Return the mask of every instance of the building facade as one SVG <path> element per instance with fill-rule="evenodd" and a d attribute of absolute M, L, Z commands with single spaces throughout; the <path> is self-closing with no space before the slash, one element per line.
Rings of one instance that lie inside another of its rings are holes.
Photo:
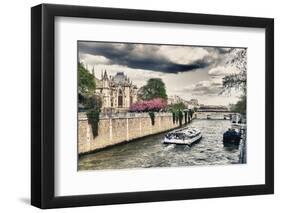
<path fill-rule="evenodd" d="M 186 101 L 180 97 L 176 95 L 172 95 L 174 96 L 169 96 L 167 101 L 168 105 L 176 104 Z"/>
<path fill-rule="evenodd" d="M 96 85 L 96 94 L 100 96 L 102 101 L 102 109 L 101 107 L 102 112 L 123 112 L 128 111 L 129 108 L 131 104 L 136 102 L 137 100 L 137 93 L 138 89 L 136 85 L 134 85 L 130 79 L 123 73 L 125 72 L 118 72 L 113 76 L 108 76 L 106 69 L 101 75 L 101 79 L 99 79 L 95 77 Z M 91 72 L 94 74 L 94 71 Z"/>
<path fill-rule="evenodd" d="M 182 103 L 187 107 L 185 108 L 191 109 L 198 108 L 199 106 L 199 104 L 197 99 L 191 99 L 188 101 L 176 95 L 172 95 L 174 96 L 169 96 L 168 99 L 168 105 L 176 104 L 181 103 Z"/>

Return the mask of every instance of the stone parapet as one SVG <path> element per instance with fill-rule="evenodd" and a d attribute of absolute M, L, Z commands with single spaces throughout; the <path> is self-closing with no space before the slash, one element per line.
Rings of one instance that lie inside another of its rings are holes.
<path fill-rule="evenodd" d="M 80 154 L 102 149 L 106 147 L 118 144 L 124 142 L 150 135 L 155 134 L 172 129 L 177 127 L 179 125 L 173 122 L 172 113 L 161 112 L 159 113 L 155 113 L 155 122 L 153 126 L 151 120 L 151 119 L 148 113 L 125 113 L 105 114 L 101 114 L 98 129 L 98 135 L 94 139 L 93 137 L 91 124 L 88 123 L 87 115 L 84 113 L 78 113 L 78 153 Z"/>

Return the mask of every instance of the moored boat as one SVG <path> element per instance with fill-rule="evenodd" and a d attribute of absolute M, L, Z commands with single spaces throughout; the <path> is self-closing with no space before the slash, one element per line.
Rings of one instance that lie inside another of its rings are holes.
<path fill-rule="evenodd" d="M 239 146 L 241 138 L 241 133 L 236 131 L 234 130 L 236 129 L 230 129 L 224 133 L 223 136 L 223 142 L 225 146 L 230 145 Z"/>
<path fill-rule="evenodd" d="M 194 143 L 199 141 L 202 137 L 201 131 L 195 128 L 186 128 L 178 130 L 177 130 L 170 132 L 165 135 L 163 143 L 167 144 L 171 144 L 188 145 L 190 146 Z"/>

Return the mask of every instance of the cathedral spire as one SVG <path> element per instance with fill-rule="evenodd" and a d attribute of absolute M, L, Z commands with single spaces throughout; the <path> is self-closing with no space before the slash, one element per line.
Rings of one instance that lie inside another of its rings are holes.
<path fill-rule="evenodd" d="M 104 79 L 108 79 L 107 72 L 105 69 L 104 78 Z"/>

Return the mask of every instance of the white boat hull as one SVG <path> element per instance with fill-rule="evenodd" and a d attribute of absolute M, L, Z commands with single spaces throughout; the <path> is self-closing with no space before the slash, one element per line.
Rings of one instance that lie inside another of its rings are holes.
<path fill-rule="evenodd" d="M 169 139 L 165 137 L 163 143 L 166 144 L 174 144 L 183 145 L 187 145 L 191 146 L 192 144 L 197 142 L 198 141 L 202 138 L 202 134 L 200 133 L 199 135 L 193 138 L 189 139 L 182 140 L 180 139 Z"/>

